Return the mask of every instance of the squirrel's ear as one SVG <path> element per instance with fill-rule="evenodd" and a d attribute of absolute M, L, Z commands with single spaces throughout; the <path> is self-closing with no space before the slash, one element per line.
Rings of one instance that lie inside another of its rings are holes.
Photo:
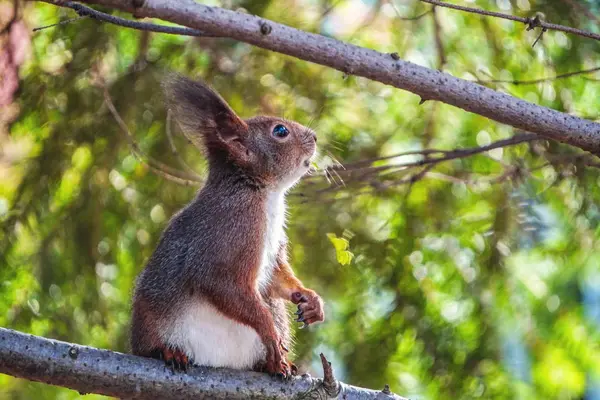
<path fill-rule="evenodd" d="M 168 105 L 185 134 L 196 146 L 204 144 L 209 148 L 214 147 L 224 148 L 230 151 L 238 152 L 244 137 L 248 130 L 248 126 L 229 106 L 221 96 L 204 83 L 192 80 L 179 75 L 173 74 L 165 80 L 163 85 Z"/>

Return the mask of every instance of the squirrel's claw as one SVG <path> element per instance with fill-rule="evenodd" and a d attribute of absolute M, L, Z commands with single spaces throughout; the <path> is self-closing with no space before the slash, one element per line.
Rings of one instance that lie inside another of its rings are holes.
<path fill-rule="evenodd" d="M 296 315 L 298 315 L 297 320 L 296 318 L 295 322 L 300 322 L 303 324 L 297 328 L 302 329 L 303 329 L 309 325 L 305 318 L 304 312 L 299 305 Z"/>
<path fill-rule="evenodd" d="M 298 303 L 298 310 L 294 313 L 299 317 L 294 321 L 298 322 L 302 322 L 304 324 L 299 328 L 302 329 L 311 324 L 325 320 L 324 319 L 323 310 L 323 306 L 322 302 L 317 295 L 305 302 Z"/>
<path fill-rule="evenodd" d="M 159 358 L 164 361 L 166 366 L 170 368 L 173 372 L 180 371 L 187 372 L 190 366 L 191 368 L 192 362 L 186 354 L 182 351 L 178 349 L 173 349 L 166 347 L 157 353 Z"/>

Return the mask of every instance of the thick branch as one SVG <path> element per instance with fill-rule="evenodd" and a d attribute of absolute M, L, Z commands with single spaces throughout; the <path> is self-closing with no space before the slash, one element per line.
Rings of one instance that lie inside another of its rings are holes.
<path fill-rule="evenodd" d="M 200 30 L 213 35 L 232 38 L 264 48 L 337 69 L 345 73 L 364 77 L 415 93 L 425 100 L 438 100 L 497 121 L 596 153 L 600 153 L 600 124 L 533 104 L 468 81 L 463 80 L 444 73 L 419 66 L 373 50 L 356 46 L 320 35 L 306 32 L 251 15 L 196 3 L 192 0 L 145 0 L 141 7 L 135 8 L 130 1 L 110 0 L 88 0 L 87 2 L 107 6 L 134 13 L 137 17 L 154 17 Z"/>
<path fill-rule="evenodd" d="M 94 393 L 123 398 L 148 399 L 212 399 L 216 398 L 237 399 L 280 399 L 325 398 L 330 387 L 321 380 L 305 376 L 285 382 L 265 374 L 243 371 L 197 367 L 187 373 L 172 372 L 160 361 L 48 339 L 0 328 L 0 373 L 73 389 L 83 393 Z M 351 386 L 340 383 L 340 398 L 351 399 L 389 399 L 404 400 L 400 396 Z"/>

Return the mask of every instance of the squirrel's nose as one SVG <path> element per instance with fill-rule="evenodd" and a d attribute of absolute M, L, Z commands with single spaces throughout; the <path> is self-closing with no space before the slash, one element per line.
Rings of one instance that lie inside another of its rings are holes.
<path fill-rule="evenodd" d="M 316 133 L 313 132 L 312 134 L 314 142 L 316 143 L 317 141 L 317 137 Z"/>

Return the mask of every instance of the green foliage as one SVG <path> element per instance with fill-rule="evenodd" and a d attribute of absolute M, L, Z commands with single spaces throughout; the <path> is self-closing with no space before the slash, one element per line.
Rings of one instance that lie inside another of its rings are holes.
<path fill-rule="evenodd" d="M 336 237 L 336 235 L 332 233 L 328 233 L 327 236 L 335 248 L 337 261 L 342 265 L 348 265 L 353 260 L 354 254 L 348 250 L 349 246 L 349 241 L 343 237 L 341 238 Z"/>
<path fill-rule="evenodd" d="M 600 376 L 600 332 L 585 315 L 581 303 L 581 286 L 599 279 L 600 186 L 597 169 L 578 164 L 576 149 L 545 142 L 524 144 L 438 164 L 419 180 L 405 180 L 421 169 L 395 168 L 364 181 L 343 170 L 329 177 L 333 185 L 343 178 L 346 184 L 332 190 L 323 177 L 308 177 L 290 196 L 289 232 L 293 266 L 305 284 L 323 294 L 328 321 L 297 333 L 297 353 L 301 368 L 319 374 L 317 353 L 323 351 L 331 358 L 338 377 L 352 384 L 381 388 L 387 382 L 396 393 L 419 399 L 579 399 L 589 385 L 589 377 Z M 166 137 L 166 114 L 159 85 L 166 69 L 206 78 L 244 118 L 259 113 L 281 115 L 310 125 L 317 131 L 323 158 L 349 163 L 425 148 L 448 149 L 479 146 L 514 135 L 513 129 L 449 106 L 427 102 L 420 106 L 417 96 L 374 82 L 230 40 L 189 38 L 145 33 L 104 24 L 88 18 L 33 34 L 31 55 L 20 70 L 19 115 L 0 142 L 0 325 L 34 334 L 127 352 L 131 289 L 136 276 L 151 253 L 169 217 L 189 201 L 197 189 L 164 179 L 132 155 L 126 139 L 106 107 L 102 87 L 105 82 L 115 105 L 144 153 L 174 167 L 181 167 Z M 594 67 L 600 50 L 599 43 L 563 33 L 545 32 L 542 42 L 530 47 L 539 32 L 526 32 L 521 25 L 438 8 L 446 57 L 445 71 L 462 78 L 534 79 Z M 387 1 L 233 1 L 209 3 L 247 10 L 288 25 L 389 52 L 397 52 L 401 58 L 437 69 L 438 57 L 431 14 L 415 21 L 401 20 Z M 498 90 L 559 110 L 598 119 L 599 82 L 578 76 L 534 85 L 493 84 Z M 477 1 L 477 6 L 527 16 L 542 10 L 550 22 L 592 29 L 591 24 L 561 1 Z M 15 399 L 73 399 L 80 395 L 70 390 L 0 376 L 0 397 Z M 25 3 L 22 13 L 30 29 L 74 16 L 72 12 L 45 4 Z M 175 143 L 186 163 L 203 176 L 205 159 L 172 127 Z M 427 9 L 421 2 L 395 1 L 399 14 L 412 17 Z M 524 360 L 511 358 L 506 345 L 520 342 L 527 354 Z M 374 167 L 419 160 L 417 155 L 375 162 Z M 365 16 L 374 4 L 381 7 L 370 22 Z M 514 166 L 520 172 L 502 178 Z"/>

